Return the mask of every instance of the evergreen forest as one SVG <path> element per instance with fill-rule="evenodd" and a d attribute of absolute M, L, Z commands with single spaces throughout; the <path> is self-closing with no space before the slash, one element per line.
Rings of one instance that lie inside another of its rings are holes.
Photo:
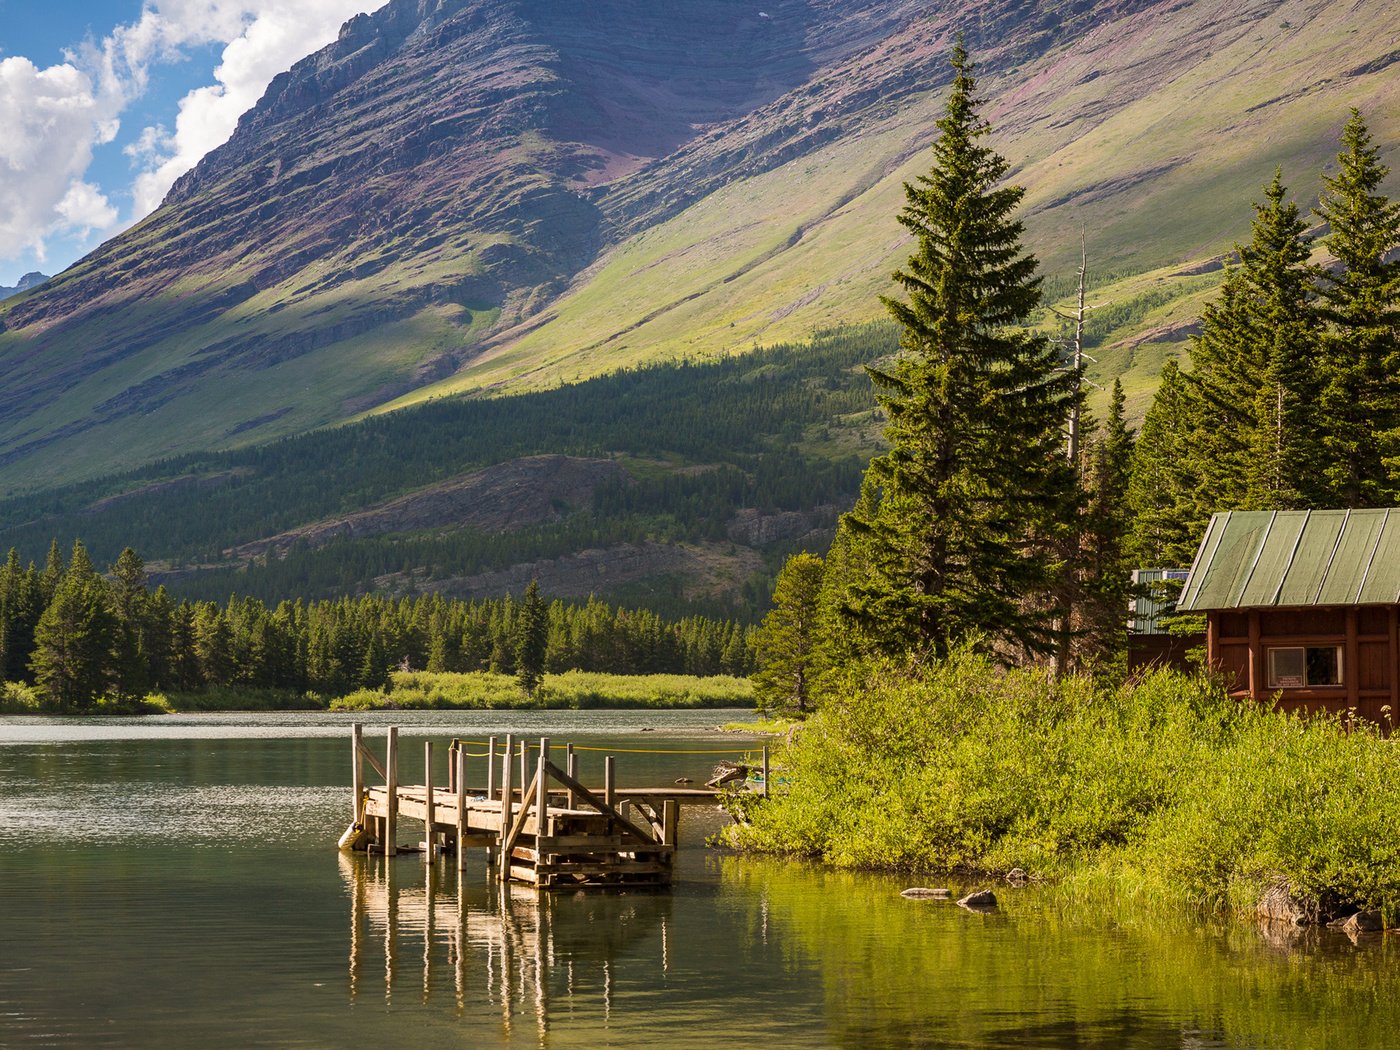
<path fill-rule="evenodd" d="M 489 671 L 516 677 L 528 693 L 544 674 L 576 670 L 624 674 L 747 675 L 753 669 L 751 648 L 743 625 L 693 616 L 670 622 L 646 610 L 623 610 L 595 600 L 579 605 L 545 601 L 533 585 L 521 597 L 475 602 L 452 601 L 435 594 L 397 600 L 378 595 L 314 602 L 282 601 L 273 608 L 254 598 L 231 598 L 224 602 L 175 600 L 164 587 L 149 588 L 142 560 L 129 548 L 101 575 L 80 542 L 66 561 L 55 544 L 44 566 L 22 565 L 13 549 L 0 572 L 0 682 L 29 687 L 46 709 L 76 712 L 138 699 L 151 692 L 219 689 L 270 690 L 337 698 L 357 689 L 383 689 L 394 669 L 439 672 Z"/>

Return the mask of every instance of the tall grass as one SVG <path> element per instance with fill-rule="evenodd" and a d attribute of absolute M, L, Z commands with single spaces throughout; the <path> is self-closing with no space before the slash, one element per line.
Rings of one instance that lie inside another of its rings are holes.
<path fill-rule="evenodd" d="M 477 709 L 534 708 L 547 709 L 748 707 L 754 703 L 750 680 L 726 676 L 699 677 L 682 675 L 622 675 L 571 671 L 546 676 L 534 695 L 527 694 L 514 677 L 483 672 L 465 673 L 394 672 L 387 690 L 362 690 L 331 702 L 332 710 L 473 708 Z"/>
<path fill-rule="evenodd" d="M 1161 671 L 1135 684 L 1109 689 L 1079 676 L 1056 682 L 1039 671 L 1003 671 L 966 651 L 941 664 L 912 670 L 881 663 L 853 669 L 841 699 L 823 708 L 778 756 L 789 788 L 752 813 L 752 824 L 731 830 L 736 845 L 752 850 L 810 856 L 844 867 L 940 872 L 1025 870 L 1086 894 L 1109 893 L 1222 908 L 1252 903 L 1266 887 L 1282 882 L 1307 899 L 1337 898 L 1400 917 L 1400 808 L 1393 805 L 1393 786 L 1400 781 L 1400 752 L 1372 731 L 1347 732 L 1337 721 L 1303 719 L 1232 701 L 1208 679 Z"/>

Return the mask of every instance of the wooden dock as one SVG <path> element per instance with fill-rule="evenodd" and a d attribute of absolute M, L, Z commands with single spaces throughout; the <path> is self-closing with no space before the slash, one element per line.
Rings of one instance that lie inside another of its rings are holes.
<path fill-rule="evenodd" d="M 438 854 L 455 854 L 464 868 L 469 848 L 484 848 L 502 883 L 516 881 L 543 889 L 670 884 L 679 837 L 680 814 L 685 805 L 716 806 L 726 792 L 716 787 L 618 787 L 614 754 L 604 757 L 604 785 L 587 787 L 578 779 L 578 755 L 573 745 L 553 746 L 547 737 L 534 744 L 508 736 L 476 745 L 454 740 L 449 748 L 447 785 L 432 784 L 433 743 L 424 742 L 424 784 L 400 784 L 397 728 L 390 727 L 383 764 L 364 743 L 363 726 L 355 724 L 352 735 L 354 820 L 340 840 L 340 848 L 392 855 L 417 848 L 429 859 Z M 405 819 L 421 824 L 424 836 L 415 848 L 398 844 L 399 821 Z M 740 785 L 740 790 L 767 790 L 768 751 L 762 748 L 762 788 Z M 482 787 L 468 787 L 469 772 L 484 772 Z M 379 775 L 383 786 L 367 785 L 366 765 Z M 551 760 L 551 751 L 563 751 L 563 767 Z"/>

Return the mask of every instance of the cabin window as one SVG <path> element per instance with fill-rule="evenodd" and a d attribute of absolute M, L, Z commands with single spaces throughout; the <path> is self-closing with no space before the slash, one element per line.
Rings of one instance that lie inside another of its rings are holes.
<path fill-rule="evenodd" d="M 1301 647 L 1273 648 L 1268 651 L 1268 688 L 1273 689 L 1306 688 L 1312 687 L 1335 686 L 1342 684 L 1340 646 L 1320 646 L 1316 647 Z"/>

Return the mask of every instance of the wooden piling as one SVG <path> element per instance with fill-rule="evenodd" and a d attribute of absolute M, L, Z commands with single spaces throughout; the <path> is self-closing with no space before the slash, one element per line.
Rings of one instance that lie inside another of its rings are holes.
<path fill-rule="evenodd" d="M 389 727 L 387 737 L 386 768 L 386 786 L 387 790 L 384 851 L 386 856 L 395 856 L 397 852 L 398 780 L 398 727 Z"/>
<path fill-rule="evenodd" d="M 486 767 L 486 786 L 485 793 L 488 800 L 495 798 L 496 778 L 496 768 L 495 763 L 497 747 L 497 737 L 493 735 L 488 738 L 488 747 Z"/>
<path fill-rule="evenodd" d="M 431 863 L 435 846 L 435 795 L 433 781 L 433 743 L 429 740 L 424 743 L 425 764 L 424 783 L 425 791 L 424 822 L 424 856 L 425 862 Z"/>
<path fill-rule="evenodd" d="M 498 836 L 498 843 L 502 842 L 510 826 L 513 804 L 512 776 L 513 750 L 513 736 L 508 734 L 505 740 L 505 748 L 502 758 L 501 815 Z M 497 857 L 502 881 L 509 881 L 510 875 L 509 859 L 502 854 Z"/>
<path fill-rule="evenodd" d="M 537 836 L 544 836 L 549 834 L 546 817 L 548 806 L 548 777 L 546 770 L 549 759 L 549 738 L 542 737 L 539 744 L 540 752 L 538 762 L 538 774 L 536 784 L 536 797 L 535 801 L 537 824 Z"/>
<path fill-rule="evenodd" d="M 565 768 L 567 773 L 574 779 L 578 779 L 578 757 L 574 749 L 574 745 L 570 742 L 566 747 L 566 759 Z M 567 793 L 566 809 L 576 809 L 576 797 L 571 788 Z"/>
<path fill-rule="evenodd" d="M 456 754 L 455 790 L 457 846 L 458 871 L 466 869 L 466 840 L 468 826 L 466 808 L 466 752 L 464 747 L 459 747 Z"/>
<path fill-rule="evenodd" d="M 363 751 L 363 726 L 359 722 L 352 725 L 352 780 L 353 802 L 353 823 L 358 824 L 362 823 L 365 791 Z"/>

